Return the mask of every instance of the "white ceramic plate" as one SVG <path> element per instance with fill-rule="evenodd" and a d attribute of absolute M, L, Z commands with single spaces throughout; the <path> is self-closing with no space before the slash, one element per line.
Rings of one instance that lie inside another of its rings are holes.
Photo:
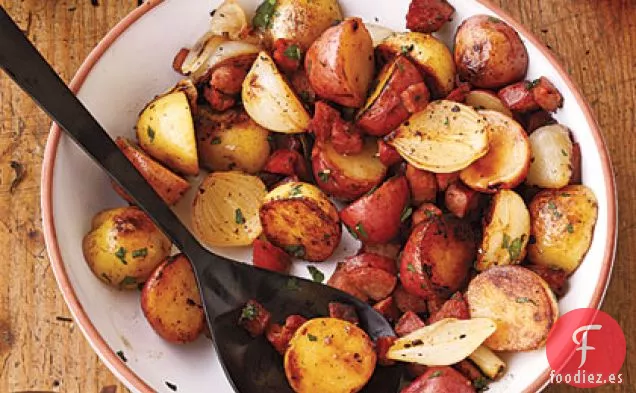
<path fill-rule="evenodd" d="M 42 181 L 42 208 L 46 240 L 53 269 L 63 294 L 78 324 L 95 350 L 112 371 L 134 392 L 172 392 L 165 382 L 175 384 L 180 392 L 202 392 L 231 393 L 232 389 L 226 380 L 210 341 L 204 338 L 187 345 L 171 345 L 159 338 L 144 319 L 140 308 L 139 295 L 136 291 L 122 292 L 109 288 L 94 277 L 82 257 L 81 239 L 89 229 L 92 216 L 101 209 L 123 205 L 123 201 L 112 191 L 107 176 L 54 125 L 47 144 Z M 102 41 L 85 61 L 71 84 L 82 101 L 112 136 L 132 136 L 137 114 L 152 97 L 174 84 L 180 78 L 171 68 L 172 58 L 179 48 L 190 46 L 208 27 L 209 13 L 221 0 L 158 1 L 150 0 L 118 24 Z M 513 25 L 520 33 L 527 46 L 530 60 L 529 80 L 545 74 L 565 97 L 565 107 L 555 115 L 559 122 L 571 128 L 582 149 L 584 183 L 593 189 L 599 201 L 599 213 L 592 246 L 583 263 L 570 280 L 570 289 L 560 303 L 561 312 L 566 312 L 574 308 L 599 306 L 608 282 L 614 254 L 616 229 L 615 187 L 609 160 L 599 130 L 582 98 L 561 68 L 540 42 L 502 12 L 480 0 L 451 0 L 457 11 L 452 22 L 438 35 L 449 44 L 459 23 L 468 16 L 482 13 L 495 15 Z M 509 371 L 501 381 L 491 385 L 490 392 L 530 392 L 540 390 L 547 380 L 548 363 L 544 350 L 504 357 L 509 363 Z M 409 0 L 339 0 L 346 15 L 361 16 L 365 21 L 404 31 Z M 346 232 L 344 239 L 331 261 L 335 262 L 357 251 L 357 243 Z M 250 249 L 215 250 L 229 257 L 247 261 L 251 259 Z M 261 0 L 238 0 L 248 12 L 252 12 Z M 298 263 L 292 273 L 307 276 L 306 264 Z M 329 276 L 335 263 L 324 263 L 319 267 Z M 122 349 L 128 360 L 125 364 L 114 354 Z"/>

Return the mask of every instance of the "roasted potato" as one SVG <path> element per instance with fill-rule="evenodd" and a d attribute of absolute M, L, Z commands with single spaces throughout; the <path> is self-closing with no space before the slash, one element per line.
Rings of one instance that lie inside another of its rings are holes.
<path fill-rule="evenodd" d="M 442 211 L 433 203 L 423 203 L 413 212 L 412 217 L 412 228 L 414 228 L 420 223 L 435 217 L 439 217 L 443 215 Z"/>
<path fill-rule="evenodd" d="M 82 248 L 84 257 L 89 267 L 98 278 L 109 285 L 122 289 L 133 289 L 146 280 L 160 262 L 170 254 L 171 242 L 156 226 L 146 214 L 136 207 L 124 207 L 101 211 L 93 218 L 90 232 L 83 237 Z"/>
<path fill-rule="evenodd" d="M 396 286 L 397 280 L 396 276 L 397 272 L 395 261 L 393 259 L 370 253 L 363 253 L 346 259 L 340 269 L 339 273 L 346 276 L 345 280 L 359 291 L 364 294 L 364 298 L 369 298 L 376 301 L 382 300 L 391 294 Z"/>
<path fill-rule="evenodd" d="M 186 175 L 196 175 L 199 171 L 193 120 L 189 98 L 183 90 L 177 90 L 156 98 L 145 107 L 140 114 L 136 127 L 136 132 L 139 143 L 143 150 L 173 170 Z"/>
<path fill-rule="evenodd" d="M 401 54 L 405 55 L 419 68 L 430 91 L 433 98 L 442 98 L 449 94 L 453 89 L 455 85 L 455 79 L 456 69 L 452 54 L 446 45 L 440 40 L 428 34 L 413 32 L 400 32 L 391 35 L 378 45 L 376 52 L 381 61 L 387 61 Z"/>
<path fill-rule="evenodd" d="M 436 199 L 438 189 L 435 174 L 427 171 L 418 169 L 408 163 L 405 175 L 408 182 L 411 194 L 411 202 L 416 206 L 426 202 L 434 202 Z"/>
<path fill-rule="evenodd" d="M 430 103 L 424 110 L 414 114 L 395 131 L 386 138 L 388 144 L 392 145 L 405 160 L 418 169 L 426 170 L 436 173 L 448 173 L 464 169 L 488 152 L 489 138 L 486 121 L 472 108 L 462 104 L 444 100 Z"/>
<path fill-rule="evenodd" d="M 522 198 L 512 190 L 500 190 L 492 199 L 489 209 L 484 219 L 483 234 L 481 245 L 479 249 L 475 266 L 477 270 L 482 271 L 498 265 L 518 264 L 525 258 L 527 245 L 530 237 L 530 214 Z"/>
<path fill-rule="evenodd" d="M 242 91 L 242 99 L 244 108 L 251 118 L 262 127 L 275 132 L 286 133 L 301 133 L 305 131 L 310 121 L 310 117 L 303 104 L 278 69 L 270 56 L 265 52 L 260 52 L 243 82 Z"/>
<path fill-rule="evenodd" d="M 178 201 L 190 187 L 189 183 L 184 179 L 171 171 L 153 159 L 127 139 L 120 137 L 116 139 L 116 143 L 122 152 L 131 162 L 153 188 L 160 196 L 166 204 L 172 205 Z M 125 200 L 132 201 L 128 195 L 117 186 L 116 191 L 121 191 Z"/>
<path fill-rule="evenodd" d="M 446 298 L 461 288 L 465 283 L 468 277 L 468 273 L 475 256 L 476 250 L 473 232 L 469 225 L 463 221 L 448 216 L 433 217 L 414 228 L 403 250 L 400 263 L 400 280 L 405 289 L 412 294 L 429 299 L 437 297 Z"/>
<path fill-rule="evenodd" d="M 197 116 L 196 129 L 198 152 L 202 166 L 214 171 L 240 170 L 252 174 L 256 173 L 263 169 L 270 155 L 270 145 L 268 140 L 269 132 L 252 120 L 241 110 L 231 110 L 219 113 L 201 108 Z"/>
<path fill-rule="evenodd" d="M 270 242 L 296 257 L 311 261 L 320 262 L 330 257 L 341 240 L 341 225 L 337 209 L 322 191 L 311 184 L 299 182 L 288 182 L 277 187 L 266 196 L 259 212 L 264 234 Z"/>
<path fill-rule="evenodd" d="M 495 351 L 524 351 L 538 349 L 544 345 L 550 331 L 557 319 L 559 314 L 558 304 L 554 295 L 545 281 L 528 269 L 518 266 L 496 266 L 476 276 L 469 284 L 466 294 L 466 298 L 470 307 L 471 318 L 489 318 L 495 321 L 497 325 L 496 331 L 483 344 Z"/>
<path fill-rule="evenodd" d="M 469 380 L 457 371 L 450 367 L 433 367 L 426 369 L 428 370 L 400 392 L 403 393 L 474 393 L 475 391 Z"/>
<path fill-rule="evenodd" d="M 485 90 L 472 90 L 466 94 L 464 103 L 478 110 L 491 110 L 499 112 L 509 117 L 513 116 L 512 112 L 504 104 L 501 100 L 495 93 Z"/>
<path fill-rule="evenodd" d="M 448 210 L 454 215 L 459 218 L 463 218 L 474 219 L 479 212 L 480 203 L 482 198 L 480 193 L 466 186 L 459 181 L 448 186 L 444 194 L 444 202 Z"/>
<path fill-rule="evenodd" d="M 201 242 L 207 245 L 218 246 L 242 246 L 251 244 L 261 234 L 262 230 L 258 215 L 259 209 L 267 193 L 266 187 L 258 177 L 238 172 L 213 172 L 203 180 L 195 197 L 191 211 L 191 217 L 193 230 Z"/>
<path fill-rule="evenodd" d="M 506 23 L 495 17 L 486 15 L 475 15 L 465 20 L 458 29 L 455 38 L 454 58 L 458 68 L 459 75 L 474 86 L 481 88 L 498 88 L 518 81 L 525 77 L 528 66 L 528 56 L 526 48 L 516 31 Z"/>
<path fill-rule="evenodd" d="M 582 261 L 590 246 L 598 212 L 598 206 L 596 198 L 592 190 L 583 185 L 571 185 L 558 190 L 543 190 L 536 195 L 529 206 L 532 228 L 531 232 L 534 242 L 528 246 L 528 256 L 530 261 L 535 264 L 563 270 L 571 274 Z"/>
<path fill-rule="evenodd" d="M 573 153 L 573 145 L 568 128 L 558 124 L 541 127 L 534 131 L 529 138 L 532 154 L 531 161 L 526 180 L 526 184 L 546 188 L 552 188 L 557 189 L 565 186 L 569 183 L 573 173 L 573 167 L 572 163 Z"/>
<path fill-rule="evenodd" d="M 479 114 L 484 117 L 488 124 L 489 144 L 488 153 L 460 172 L 460 178 L 468 186 L 480 192 L 492 193 L 501 188 L 508 189 L 514 188 L 523 182 L 530 166 L 531 156 L 530 144 L 525 131 L 515 120 L 499 112 L 491 110 L 480 110 Z"/>
<path fill-rule="evenodd" d="M 168 258 L 154 271 L 143 287 L 141 294 L 141 308 L 146 318 L 157 334 L 169 342 L 178 343 L 187 343 L 195 340 L 206 327 L 205 317 L 199 291 L 192 267 L 188 259 L 184 255 L 180 254 Z"/>
<path fill-rule="evenodd" d="M 377 190 L 362 197 L 341 210 L 340 215 L 342 221 L 353 235 L 364 243 L 385 243 L 397 236 L 409 202 L 409 190 L 407 180 L 403 177 L 393 177 L 380 186 Z"/>
<path fill-rule="evenodd" d="M 306 322 L 295 333 L 284 356 L 284 368 L 289 384 L 296 393 L 354 393 L 360 391 L 366 384 L 374 372 L 377 358 L 373 343 L 367 334 L 360 328 L 349 322 L 334 318 L 316 318 Z"/>
<path fill-rule="evenodd" d="M 373 44 L 369 33 L 361 19 L 357 18 L 349 18 L 341 23 L 328 29 L 314 42 L 306 53 L 305 62 L 305 67 L 311 85 L 318 96 L 344 106 L 358 108 L 363 105 L 375 71 L 374 64 Z"/>
<path fill-rule="evenodd" d="M 306 51 L 313 42 L 326 30 L 343 19 L 343 16 L 339 4 L 337 0 L 277 0 L 275 3 L 275 10 L 269 18 L 266 28 L 266 37 L 273 42 L 281 38 L 298 44 L 302 51 Z M 254 23 L 259 27 L 258 23 Z"/>
<path fill-rule="evenodd" d="M 370 135 L 383 136 L 392 131 L 410 116 L 410 112 L 402 102 L 401 94 L 411 86 L 424 82 L 417 68 L 404 56 L 398 56 L 384 66 L 375 82 L 375 86 L 369 95 L 363 108 L 358 112 L 356 124 L 361 127 Z M 420 99 L 426 104 L 428 97 L 423 95 Z"/>
<path fill-rule="evenodd" d="M 387 168 L 377 157 L 378 149 L 377 144 L 373 139 L 369 138 L 364 141 L 364 148 L 359 154 L 347 155 L 342 155 L 336 152 L 331 143 L 316 143 L 313 148 L 312 155 L 312 165 L 314 177 L 318 186 L 329 195 L 339 199 L 352 200 L 366 193 L 382 182 L 387 172 Z"/>

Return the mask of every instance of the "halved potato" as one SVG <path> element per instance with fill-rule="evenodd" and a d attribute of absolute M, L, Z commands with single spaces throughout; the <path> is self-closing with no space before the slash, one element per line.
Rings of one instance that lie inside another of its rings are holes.
<path fill-rule="evenodd" d="M 353 200 L 369 191 L 382 182 L 387 172 L 387 168 L 377 157 L 378 149 L 376 141 L 372 138 L 366 138 L 363 149 L 359 154 L 343 155 L 337 153 L 330 142 L 314 144 L 312 155 L 312 166 L 317 185 L 330 196 L 345 200 Z"/>
<path fill-rule="evenodd" d="M 416 168 L 437 173 L 448 173 L 464 169 L 488 152 L 489 135 L 486 120 L 470 107 L 453 101 L 440 100 L 431 103 L 422 111 L 416 113 L 405 122 L 392 134 L 387 137 L 387 142 L 394 147 L 403 158 Z"/>
<path fill-rule="evenodd" d="M 377 358 L 373 343 L 369 337 L 362 329 L 351 323 L 337 318 L 316 318 L 305 322 L 296 332 L 292 338 L 284 357 L 284 367 L 289 384 L 296 393 L 354 393 L 360 391 L 367 383 L 374 372 Z"/>
<path fill-rule="evenodd" d="M 266 187 L 258 177 L 238 172 L 214 172 L 207 176 L 201 184 L 192 206 L 191 214 L 193 229 L 200 241 L 206 245 L 219 246 L 242 246 L 251 244 L 261 233 L 262 229 L 258 214 L 259 209 L 267 193 Z"/>
<path fill-rule="evenodd" d="M 444 97 L 453 90 L 455 83 L 456 66 L 450 50 L 442 41 L 428 34 L 413 32 L 402 32 L 392 34 L 379 44 L 376 50 L 378 55 L 385 61 L 403 53 L 418 66 L 434 98 L 439 98 Z"/>
<path fill-rule="evenodd" d="M 307 52 L 305 59 L 305 68 L 311 85 L 318 96 L 344 106 L 358 108 L 363 105 L 375 71 L 374 63 L 373 44 L 369 33 L 361 19 L 357 18 L 349 18 L 341 23 L 326 30 L 311 46 Z"/>
<path fill-rule="evenodd" d="M 473 163 L 468 167 L 461 171 L 460 178 L 468 186 L 480 192 L 492 193 L 501 188 L 510 189 L 515 187 L 522 183 L 528 171 L 531 155 L 530 144 L 524 128 L 511 118 L 499 112 L 491 110 L 479 110 L 479 114 L 485 118 L 488 124 L 489 144 L 489 149 L 487 154 Z"/>
<path fill-rule="evenodd" d="M 176 90 L 156 98 L 145 107 L 139 117 L 136 128 L 136 133 L 140 146 L 149 154 L 175 171 L 188 175 L 196 175 L 199 171 L 194 128 L 190 102 L 184 90 Z"/>
<path fill-rule="evenodd" d="M 534 198 L 530 204 L 530 214 L 532 222 L 532 235 L 535 240 L 528 248 L 528 257 L 532 263 L 563 270 L 570 274 L 579 266 L 590 246 L 598 212 L 598 206 L 596 198 L 592 190 L 583 185 L 571 185 L 558 190 L 542 190 Z"/>
<path fill-rule="evenodd" d="M 491 110 L 499 112 L 509 117 L 513 116 L 512 112 L 507 108 L 501 100 L 495 93 L 485 90 L 473 90 L 465 94 L 466 95 L 464 103 L 478 110 Z"/>
<path fill-rule="evenodd" d="M 300 182 L 290 182 L 278 186 L 265 197 L 264 202 L 260 209 L 260 220 L 262 224 L 264 233 L 269 241 L 296 257 L 317 262 L 326 260 L 334 251 L 340 241 L 342 231 L 337 209 L 322 191 L 313 185 Z"/>
<path fill-rule="evenodd" d="M 201 334 L 206 326 L 205 317 L 198 287 L 190 262 L 182 253 L 168 258 L 160 265 L 155 270 L 145 284 L 141 293 L 141 307 L 144 315 L 156 333 L 169 342 L 178 343 L 185 343 L 193 341 Z"/>
<path fill-rule="evenodd" d="M 557 319 L 559 314 L 558 304 L 554 295 L 545 281 L 528 269 L 518 266 L 496 266 L 478 275 L 470 282 L 466 294 L 466 298 L 470 308 L 471 318 L 489 318 L 495 321 L 498 329 L 483 343 L 489 348 L 496 351 L 524 351 L 538 349 L 544 345 L 550 331 Z"/>
<path fill-rule="evenodd" d="M 263 169 L 270 155 L 270 145 L 268 140 L 269 132 L 252 120 L 241 110 L 231 110 L 219 113 L 201 108 L 196 123 L 196 131 L 198 143 L 198 149 L 201 165 L 213 171 L 241 170 L 253 175 Z"/>
<path fill-rule="evenodd" d="M 269 130 L 284 133 L 301 133 L 305 131 L 310 121 L 310 117 L 302 103 L 278 69 L 270 56 L 265 52 L 260 52 L 245 79 L 242 88 L 242 99 L 245 110 L 256 123 Z"/>
<path fill-rule="evenodd" d="M 492 199 L 489 210 L 484 219 L 483 234 L 481 245 L 478 250 L 476 266 L 476 270 L 483 271 L 498 265 L 518 264 L 524 259 L 530 235 L 530 214 L 522 198 L 512 190 L 500 190 Z"/>
<path fill-rule="evenodd" d="M 529 137 L 532 154 L 531 162 L 526 179 L 526 184 L 546 188 L 560 188 L 566 186 L 570 181 L 573 171 L 572 161 L 573 153 L 573 145 L 568 128 L 562 125 L 555 124 L 541 127 L 533 132 Z"/>

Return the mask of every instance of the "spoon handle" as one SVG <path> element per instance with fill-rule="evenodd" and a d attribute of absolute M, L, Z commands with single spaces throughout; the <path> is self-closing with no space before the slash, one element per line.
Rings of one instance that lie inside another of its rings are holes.
<path fill-rule="evenodd" d="M 48 115 L 90 156 L 132 197 L 139 207 L 147 213 L 180 250 L 191 254 L 203 249 L 200 244 L 124 155 L 105 131 L 24 35 L 0 5 L 0 66 L 25 92 L 29 94 Z M 188 255 L 194 263 L 197 258 L 193 255 Z"/>

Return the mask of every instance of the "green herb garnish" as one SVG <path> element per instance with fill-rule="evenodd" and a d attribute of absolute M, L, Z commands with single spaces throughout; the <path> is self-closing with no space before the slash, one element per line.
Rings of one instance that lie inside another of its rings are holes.
<path fill-rule="evenodd" d="M 503 236 L 501 248 L 506 249 L 508 249 L 510 244 L 510 237 L 508 234 L 504 233 Z"/>
<path fill-rule="evenodd" d="M 405 55 L 412 51 L 414 48 L 414 44 L 409 44 L 411 45 L 402 45 L 401 48 L 401 54 Z"/>
<path fill-rule="evenodd" d="M 126 276 L 121 281 L 119 284 L 120 287 L 126 287 L 132 285 L 136 285 L 137 283 L 136 277 Z"/>
<path fill-rule="evenodd" d="M 297 291 L 301 288 L 299 286 L 296 278 L 291 278 L 287 281 L 286 285 L 286 289 L 292 291 Z"/>
<path fill-rule="evenodd" d="M 531 90 L 538 86 L 539 82 L 540 84 L 540 79 L 536 79 L 530 82 L 528 80 L 525 84 L 526 90 Z"/>
<path fill-rule="evenodd" d="M 134 258 L 146 257 L 148 254 L 148 249 L 146 248 L 140 248 L 142 249 L 133 250 L 132 255 L 133 259 Z"/>
<path fill-rule="evenodd" d="M 563 149 L 561 149 L 561 154 L 566 157 L 568 156 L 567 152 Z"/>
<path fill-rule="evenodd" d="M 126 250 L 124 247 L 120 247 L 115 253 L 115 256 L 125 265 L 127 265 L 127 263 L 125 259 L 126 254 Z"/>
<path fill-rule="evenodd" d="M 302 184 L 298 184 L 294 186 L 293 186 L 290 192 L 290 196 L 292 197 L 302 195 L 302 191 L 301 190 Z"/>
<path fill-rule="evenodd" d="M 408 206 L 404 208 L 401 214 L 400 221 L 403 223 L 412 215 L 413 209 L 411 206 Z"/>
<path fill-rule="evenodd" d="M 240 319 L 243 320 L 253 321 L 259 314 L 259 311 L 257 307 L 252 303 L 247 303 L 243 309 L 241 313 Z"/>
<path fill-rule="evenodd" d="M 318 172 L 318 176 L 319 178 L 322 182 L 328 182 L 330 177 L 330 170 L 322 170 Z"/>
<path fill-rule="evenodd" d="M 489 16 L 488 19 L 489 22 L 496 23 L 501 23 L 501 20 L 495 17 L 491 16 Z"/>
<path fill-rule="evenodd" d="M 522 244 L 525 237 L 525 234 L 520 237 L 513 240 L 508 248 L 511 260 L 515 260 L 518 259 L 521 253 Z"/>
<path fill-rule="evenodd" d="M 351 229 L 348 225 L 345 225 L 345 227 L 349 233 L 350 233 L 353 238 L 357 240 L 359 239 L 357 233 Z"/>
<path fill-rule="evenodd" d="M 117 356 L 124 362 L 128 362 L 127 361 L 126 355 L 125 357 L 123 350 L 122 352 L 121 350 L 116 352 Z"/>
<path fill-rule="evenodd" d="M 216 145 L 221 144 L 221 138 L 217 136 L 218 137 L 214 137 L 211 141 L 211 143 L 212 145 Z"/>
<path fill-rule="evenodd" d="M 364 195 L 367 196 L 368 196 L 374 193 L 379 187 L 379 185 L 377 185 L 375 186 Z"/>
<path fill-rule="evenodd" d="M 568 233 L 572 234 L 573 232 L 574 234 L 574 228 L 572 224 L 570 223 L 569 222 L 566 228 Z"/>
<path fill-rule="evenodd" d="M 324 275 L 319 269 L 312 265 L 308 265 L 307 268 L 309 272 L 311 275 L 313 281 L 318 283 L 322 283 L 324 281 L 325 277 Z"/>
<path fill-rule="evenodd" d="M 244 224 L 246 221 L 240 208 L 237 208 L 235 211 L 235 222 L 240 225 Z"/>
<path fill-rule="evenodd" d="M 361 222 L 357 223 L 355 228 L 357 232 L 361 237 L 368 238 L 368 235 L 365 230 L 362 224 Z"/>
<path fill-rule="evenodd" d="M 429 376 L 429 380 L 430 379 L 436 378 L 442 375 L 442 371 L 438 370 L 434 372 Z"/>
<path fill-rule="evenodd" d="M 155 132 L 152 127 L 148 126 L 147 129 L 147 134 L 149 138 L 151 143 L 154 141 L 155 136 Z"/>
<path fill-rule="evenodd" d="M 272 17 L 274 14 L 277 2 L 276 0 L 265 0 L 256 10 L 254 17 L 252 21 L 253 26 L 264 30 L 268 28 L 271 22 Z"/>
<path fill-rule="evenodd" d="M 537 305 L 535 301 L 527 297 L 517 297 L 515 301 L 518 303 L 522 304 L 527 303 L 531 303 L 535 305 Z"/>
<path fill-rule="evenodd" d="M 300 60 L 302 55 L 300 49 L 297 45 L 293 44 L 286 48 L 284 52 L 285 57 L 295 60 Z"/>
<path fill-rule="evenodd" d="M 414 265 L 410 263 L 408 264 L 407 265 L 407 271 L 412 272 L 410 273 L 415 273 L 417 272 L 414 266 L 412 266 Z"/>
<path fill-rule="evenodd" d="M 289 254 L 293 256 L 298 258 L 302 258 L 304 257 L 306 252 L 304 246 L 300 244 L 296 245 L 289 245 L 284 247 L 285 251 Z"/>
<path fill-rule="evenodd" d="M 483 377 L 479 377 L 474 380 L 473 381 L 473 385 L 475 389 L 480 390 L 485 389 L 488 385 L 488 379 L 482 376 Z"/>
<path fill-rule="evenodd" d="M 308 334 L 307 336 L 309 341 L 315 342 L 316 340 L 317 342 L 317 337 L 311 334 Z"/>

